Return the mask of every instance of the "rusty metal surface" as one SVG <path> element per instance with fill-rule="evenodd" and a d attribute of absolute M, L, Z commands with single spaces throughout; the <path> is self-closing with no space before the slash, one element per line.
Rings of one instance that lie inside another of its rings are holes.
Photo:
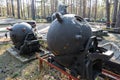
<path fill-rule="evenodd" d="M 102 69 L 102 74 L 104 74 L 104 75 L 114 79 L 117 80 L 119 80 L 120 79 L 120 75 L 114 73 L 105 69 Z"/>
<path fill-rule="evenodd" d="M 49 67 L 53 68 L 60 72 L 62 74 L 66 75 L 68 78 L 68 80 L 78 80 L 80 79 L 76 78 L 65 71 L 61 69 L 50 63 L 45 59 L 49 56 L 40 57 L 39 54 L 36 54 L 37 59 L 38 57 L 39 62 L 39 66 L 40 70 L 44 67 L 43 64 L 44 63 L 48 65 L 49 65 Z"/>
<path fill-rule="evenodd" d="M 37 59 L 38 57 L 39 62 L 39 66 L 40 70 L 44 67 L 43 64 L 44 63 L 55 69 L 60 72 L 62 73 L 60 74 L 63 74 L 67 76 L 68 76 L 68 80 L 80 80 L 80 76 L 79 78 L 77 78 L 73 76 L 67 72 L 61 69 L 50 63 L 46 60 L 49 56 L 48 55 L 41 57 L 40 58 L 39 54 L 36 54 Z M 110 78 L 111 79 L 119 80 L 120 79 L 120 75 L 117 74 L 105 69 L 102 69 L 102 75 L 103 75 Z M 100 76 L 103 80 L 104 78 L 103 79 L 100 75 L 99 78 Z"/>

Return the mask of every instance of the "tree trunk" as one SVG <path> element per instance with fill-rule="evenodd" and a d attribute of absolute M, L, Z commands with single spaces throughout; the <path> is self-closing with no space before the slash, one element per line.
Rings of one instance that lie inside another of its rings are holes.
<path fill-rule="evenodd" d="M 120 9 L 117 16 L 117 19 L 115 27 L 120 27 Z"/>
<path fill-rule="evenodd" d="M 54 12 L 54 8 L 53 3 L 54 5 L 53 0 L 50 0 L 51 8 L 51 14 L 55 13 Z"/>
<path fill-rule="evenodd" d="M 89 8 L 88 17 L 90 20 L 91 16 L 91 0 L 89 0 Z"/>
<path fill-rule="evenodd" d="M 35 0 L 35 14 L 37 19 L 38 17 L 38 13 L 37 15 L 38 11 L 37 9 L 39 9 L 37 7 L 37 2 L 38 4 L 37 0 Z"/>
<path fill-rule="evenodd" d="M 29 0 L 27 0 L 27 4 L 28 2 L 27 6 L 27 10 L 28 18 L 30 18 L 30 7 L 29 9 L 30 5 Z"/>
<path fill-rule="evenodd" d="M 106 21 L 107 28 L 110 28 L 110 5 L 109 0 L 106 0 L 106 10 L 107 22 Z"/>
<path fill-rule="evenodd" d="M 77 5 L 78 1 L 76 0 L 76 13 L 78 16 L 78 5 L 77 7 L 78 3 Z"/>
<path fill-rule="evenodd" d="M 44 1 L 44 18 L 46 18 L 46 12 L 45 7 L 46 9 L 45 4 L 45 0 Z"/>
<path fill-rule="evenodd" d="M 5 9 L 6 8 L 2 7 L 2 16 L 5 16 L 6 12 L 5 14 Z"/>
<path fill-rule="evenodd" d="M 21 14 L 21 18 L 23 18 L 23 13 L 24 15 L 23 11 L 23 7 L 22 2 L 23 1 L 19 0 L 20 2 L 20 8 Z"/>
<path fill-rule="evenodd" d="M 41 2 L 41 11 L 40 9 L 41 13 L 41 18 L 43 16 L 42 11 L 43 10 L 42 5 L 42 0 Z"/>
<path fill-rule="evenodd" d="M 112 25 L 110 26 L 115 27 L 116 19 L 117 12 L 118 6 L 118 0 L 114 0 L 114 6 L 112 19 Z"/>
<path fill-rule="evenodd" d="M 86 0 L 83 0 L 83 18 L 87 17 L 86 16 Z"/>
<path fill-rule="evenodd" d="M 79 10 L 79 14 L 81 17 L 83 12 L 82 11 L 82 0 L 80 0 Z"/>
<path fill-rule="evenodd" d="M 58 4 L 58 0 L 55 0 L 55 11 L 57 11 Z M 64 0 L 64 1 L 65 1 L 66 0 Z"/>
<path fill-rule="evenodd" d="M 75 10 L 75 6 L 74 3 L 75 5 L 75 0 L 73 0 L 73 6 L 72 7 L 73 11 L 72 9 L 74 15 L 75 14 L 76 14 Z"/>
<path fill-rule="evenodd" d="M 26 19 L 25 13 L 25 9 L 24 0 L 23 0 L 23 4 L 22 2 L 23 8 L 23 19 Z"/>
<path fill-rule="evenodd" d="M 31 9 L 32 19 L 35 20 L 35 1 L 34 0 L 30 1 L 32 2 L 31 5 Z"/>
<path fill-rule="evenodd" d="M 10 0 L 9 1 L 9 7 L 8 5 L 9 9 L 9 14 L 11 18 L 12 12 Z"/>
<path fill-rule="evenodd" d="M 9 9 L 8 4 L 8 0 L 6 0 L 7 10 L 7 16 L 9 16 Z"/>
<path fill-rule="evenodd" d="M 20 19 L 20 0 L 17 0 L 17 9 L 18 19 Z"/>
<path fill-rule="evenodd" d="M 15 17 L 14 9 L 13 0 L 11 0 L 12 8 L 12 16 Z"/>
<path fill-rule="evenodd" d="M 96 0 L 95 5 L 95 13 L 94 18 L 96 22 L 97 10 L 97 0 Z"/>
<path fill-rule="evenodd" d="M 73 12 L 72 9 L 73 7 L 72 0 L 71 1 L 71 14 Z"/>
<path fill-rule="evenodd" d="M 55 0 L 53 0 L 53 13 L 56 12 L 55 9 Z"/>
<path fill-rule="evenodd" d="M 117 18 L 115 26 L 116 28 L 119 27 L 120 27 L 120 3 L 119 6 L 119 10 L 117 16 Z"/>
<path fill-rule="evenodd" d="M 28 6 L 29 4 L 27 0 L 25 1 L 27 2 L 26 9 L 26 15 L 28 19 L 28 9 L 29 11 Z"/>
<path fill-rule="evenodd" d="M 0 18 L 2 15 L 2 7 L 0 5 Z"/>

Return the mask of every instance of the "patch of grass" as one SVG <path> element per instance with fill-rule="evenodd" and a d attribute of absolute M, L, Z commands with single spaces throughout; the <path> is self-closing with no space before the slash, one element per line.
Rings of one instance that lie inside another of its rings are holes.
<path fill-rule="evenodd" d="M 11 47 L 11 44 L 3 44 L 1 45 L 0 46 L 0 55 L 4 53 L 7 49 Z"/>
<path fill-rule="evenodd" d="M 12 78 L 15 78 L 20 75 L 19 72 L 15 72 L 12 76 Z"/>

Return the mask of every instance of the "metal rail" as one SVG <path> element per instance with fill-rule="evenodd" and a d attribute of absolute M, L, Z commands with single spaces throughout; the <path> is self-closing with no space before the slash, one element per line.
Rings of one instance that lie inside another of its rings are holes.
<path fill-rule="evenodd" d="M 40 71 L 43 67 L 43 62 L 50 66 L 51 67 L 57 70 L 63 74 L 69 77 L 67 78 L 70 80 L 81 80 L 77 78 L 68 73 L 61 69 L 52 64 L 45 60 L 48 56 L 47 55 L 43 57 L 40 57 L 39 54 L 36 54 L 36 58 L 37 57 L 39 61 L 39 65 Z M 117 74 L 112 72 L 105 69 L 102 69 L 102 74 L 106 76 L 107 77 L 109 77 L 116 80 L 120 80 L 120 75 Z"/>
<path fill-rule="evenodd" d="M 102 69 L 102 74 L 111 78 L 115 79 L 116 80 L 120 80 L 120 75 L 114 73 L 105 69 Z"/>
<path fill-rule="evenodd" d="M 68 73 L 61 69 L 52 64 L 45 60 L 46 56 L 41 58 L 37 53 L 36 56 L 39 60 L 39 65 L 40 71 L 43 67 L 43 62 L 50 66 L 51 67 L 57 70 L 63 74 L 69 77 L 67 78 L 70 80 L 79 80 L 79 79 L 74 77 Z"/>

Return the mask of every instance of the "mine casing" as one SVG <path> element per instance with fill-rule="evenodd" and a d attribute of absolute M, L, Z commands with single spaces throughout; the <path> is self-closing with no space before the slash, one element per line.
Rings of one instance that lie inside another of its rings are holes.
<path fill-rule="evenodd" d="M 60 15 L 59 13 L 58 17 L 56 14 L 57 19 L 54 20 L 51 24 L 49 30 L 47 34 L 47 40 L 48 46 L 49 48 L 56 57 L 59 56 L 64 57 L 63 59 L 61 58 L 62 60 L 59 61 L 64 61 L 59 63 L 63 63 L 61 64 L 65 65 L 67 64 L 68 65 L 72 63 L 70 62 L 72 62 L 70 58 L 72 57 L 72 56 L 68 58 L 65 58 L 65 56 L 73 55 L 78 54 L 80 54 L 80 52 L 84 51 L 86 44 L 89 38 L 91 37 L 92 33 L 90 26 L 85 22 L 83 18 L 80 17 L 73 14 Z M 65 64 L 63 64 L 64 62 Z"/>
<path fill-rule="evenodd" d="M 25 38 L 28 33 L 33 33 L 31 25 L 30 25 L 27 23 L 23 23 L 25 22 L 21 23 L 17 23 L 12 26 L 10 33 L 10 37 L 12 41 L 15 46 L 15 49 L 16 47 L 19 51 L 21 45 L 23 45 Z"/>

